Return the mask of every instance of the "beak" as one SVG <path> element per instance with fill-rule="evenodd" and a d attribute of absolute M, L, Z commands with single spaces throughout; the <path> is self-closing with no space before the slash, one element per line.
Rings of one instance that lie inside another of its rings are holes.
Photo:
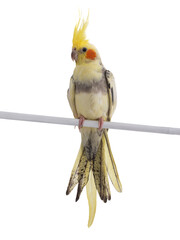
<path fill-rule="evenodd" d="M 71 57 L 73 61 L 75 60 L 76 62 L 78 57 L 78 53 L 76 49 L 76 48 L 73 48 L 71 53 Z"/>

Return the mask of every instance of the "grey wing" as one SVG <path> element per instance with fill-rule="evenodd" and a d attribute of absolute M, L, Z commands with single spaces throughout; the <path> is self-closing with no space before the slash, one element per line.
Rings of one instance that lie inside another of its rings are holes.
<path fill-rule="evenodd" d="M 75 118 L 78 118 L 78 114 L 76 109 L 75 100 L 75 84 L 73 80 L 73 76 L 72 78 L 71 76 L 69 88 L 67 92 L 67 96 L 69 103 L 70 106 L 72 111 Z"/>
<path fill-rule="evenodd" d="M 117 103 L 117 96 L 115 82 L 113 74 L 108 70 L 105 71 L 105 76 L 107 84 L 108 92 L 109 100 L 109 104 L 108 119 L 106 120 L 110 121 L 113 114 L 115 110 Z"/>

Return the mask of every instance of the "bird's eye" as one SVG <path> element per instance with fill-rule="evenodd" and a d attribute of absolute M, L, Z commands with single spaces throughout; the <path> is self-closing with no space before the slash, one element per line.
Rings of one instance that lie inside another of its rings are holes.
<path fill-rule="evenodd" d="M 82 48 L 82 51 L 85 52 L 87 51 L 87 48 L 83 47 L 85 48 Z"/>

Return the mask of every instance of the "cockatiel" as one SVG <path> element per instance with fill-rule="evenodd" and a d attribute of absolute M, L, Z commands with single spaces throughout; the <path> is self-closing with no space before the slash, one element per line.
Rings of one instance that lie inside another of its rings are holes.
<path fill-rule="evenodd" d="M 109 142 L 107 130 L 103 129 L 103 121 L 110 121 L 116 106 L 117 101 L 115 84 L 113 74 L 104 67 L 97 49 L 86 39 L 86 29 L 88 25 L 89 14 L 86 21 L 80 18 L 74 29 L 72 53 L 71 54 L 72 60 L 75 60 L 76 64 L 70 83 L 67 95 L 70 106 L 73 113 L 74 117 L 79 119 L 79 127 L 81 134 L 81 146 L 74 165 L 66 192 L 67 196 L 72 191 L 76 184 L 78 184 L 76 200 L 77 202 L 84 187 L 86 186 L 88 202 L 89 204 L 89 216 L 88 227 L 92 224 L 94 219 L 96 208 L 96 192 L 98 192 L 101 199 L 105 202 L 111 199 L 110 186 L 109 188 L 108 174 L 116 190 L 120 192 L 122 191 L 122 187 L 114 160 Z M 99 124 L 99 129 L 83 127 L 83 123 L 85 119 L 98 120 Z"/>

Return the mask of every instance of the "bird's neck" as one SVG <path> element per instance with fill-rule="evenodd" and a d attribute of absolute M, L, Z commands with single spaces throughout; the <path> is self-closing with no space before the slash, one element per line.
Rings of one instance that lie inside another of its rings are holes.
<path fill-rule="evenodd" d="M 93 82 L 100 81 L 102 77 L 102 72 L 103 66 L 98 62 L 100 61 L 93 61 L 93 62 L 77 65 L 76 66 L 74 70 L 73 77 L 75 81 L 82 82 L 90 82 L 95 81 Z"/>

